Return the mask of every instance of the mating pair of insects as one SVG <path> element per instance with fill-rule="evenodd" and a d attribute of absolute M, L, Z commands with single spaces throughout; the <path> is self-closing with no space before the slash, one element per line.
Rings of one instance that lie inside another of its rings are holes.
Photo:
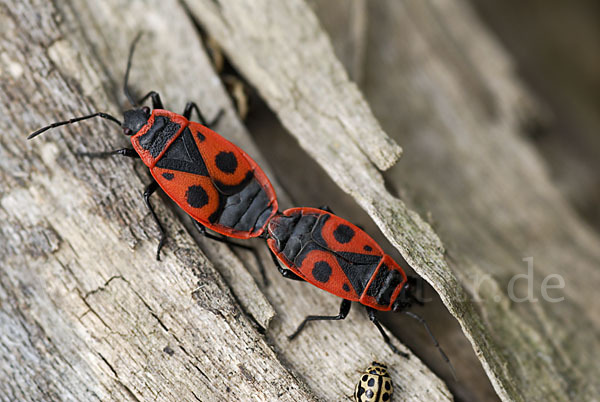
<path fill-rule="evenodd" d="M 222 115 L 222 111 L 210 122 L 206 120 L 195 103 L 189 101 L 181 115 L 165 110 L 158 93 L 151 91 L 136 102 L 131 94 L 127 83 L 133 55 L 139 35 L 131 45 L 125 75 L 124 92 L 134 109 L 125 111 L 123 122 L 106 113 L 100 112 L 51 124 L 32 133 L 30 139 L 52 128 L 98 117 L 106 119 L 119 125 L 125 134 L 131 137 L 131 147 L 86 155 L 101 157 L 116 155 L 141 159 L 150 169 L 152 180 L 143 193 L 144 200 L 160 231 L 157 260 L 165 239 L 165 233 L 149 200 L 151 196 L 159 187 L 193 218 L 200 232 L 207 237 L 241 247 L 245 246 L 229 242 L 228 238 L 246 239 L 258 237 L 265 239 L 275 264 L 285 278 L 308 282 L 343 299 L 337 316 L 307 316 L 290 338 L 295 338 L 309 321 L 345 319 L 353 301 L 365 305 L 370 319 L 394 352 L 406 356 L 393 345 L 376 317 L 376 311 L 405 310 L 414 303 L 420 303 L 415 294 L 417 278 L 407 276 L 403 269 L 364 231 L 346 220 L 335 215 L 327 208 L 291 208 L 280 213 L 275 192 L 265 173 L 244 151 L 212 130 Z M 435 343 L 439 347 L 424 321 L 414 313 L 404 312 L 422 323 Z M 200 123 L 189 121 L 195 110 Z M 152 103 L 152 109 L 141 105 L 149 99 Z M 211 233 L 207 229 L 224 236 L 220 237 Z M 449 361 L 440 348 L 443 358 Z"/>

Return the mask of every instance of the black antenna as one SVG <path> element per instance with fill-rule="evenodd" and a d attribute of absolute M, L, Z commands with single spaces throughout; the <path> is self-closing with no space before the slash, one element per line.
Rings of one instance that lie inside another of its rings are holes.
<path fill-rule="evenodd" d="M 143 32 L 139 32 L 134 39 L 130 47 L 127 63 L 124 81 L 124 91 L 125 95 L 133 107 L 137 106 L 137 102 L 133 98 L 129 90 L 128 86 L 128 82 L 129 74 L 131 67 L 133 54 L 137 43 L 142 36 Z"/>
<path fill-rule="evenodd" d="M 84 120 L 99 117 L 112 121 L 120 126 L 122 125 L 121 122 L 114 117 L 106 113 L 101 112 L 97 112 L 92 114 L 80 117 L 70 119 L 65 121 L 57 122 L 53 123 L 38 130 L 29 135 L 27 138 L 29 140 L 50 129 L 60 126 L 78 122 Z"/>
<path fill-rule="evenodd" d="M 433 342 L 435 346 L 439 351 L 443 358 L 450 368 L 452 374 L 455 381 L 458 381 L 456 375 L 455 371 L 449 359 L 439 344 L 437 340 L 434 336 L 425 320 L 417 314 L 410 311 L 403 311 L 403 313 L 420 322 L 425 328 Z"/>

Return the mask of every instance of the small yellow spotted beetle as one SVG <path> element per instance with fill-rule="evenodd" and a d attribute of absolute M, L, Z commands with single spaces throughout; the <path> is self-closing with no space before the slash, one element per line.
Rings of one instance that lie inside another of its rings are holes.
<path fill-rule="evenodd" d="M 363 372 L 361 377 L 355 388 L 354 399 L 357 402 L 389 402 L 391 399 L 393 391 L 393 385 L 390 377 L 387 371 L 387 367 L 383 364 L 373 361 L 369 367 Z"/>

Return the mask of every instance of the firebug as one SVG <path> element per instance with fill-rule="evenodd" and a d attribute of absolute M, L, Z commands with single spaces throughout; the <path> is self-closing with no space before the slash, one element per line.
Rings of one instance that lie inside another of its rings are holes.
<path fill-rule="evenodd" d="M 127 84 L 133 53 L 140 34 L 131 45 L 125 76 L 124 92 L 134 108 L 124 112 L 124 122 L 106 113 L 100 112 L 55 123 L 42 128 L 29 135 L 29 140 L 49 129 L 97 117 L 105 118 L 121 126 L 125 135 L 131 136 L 132 147 L 103 152 L 83 154 L 94 157 L 119 155 L 141 159 L 149 168 L 153 179 L 144 190 L 144 199 L 161 233 L 157 254 L 158 260 L 165 238 L 164 231 L 149 200 L 150 196 L 160 187 L 167 195 L 192 217 L 203 234 L 214 239 L 228 242 L 224 239 L 207 233 L 208 229 L 228 237 L 246 239 L 260 236 L 264 231 L 270 218 L 278 212 L 278 206 L 274 190 L 268 178 L 256 162 L 241 149 L 211 129 L 222 115 L 222 110 L 213 121 L 207 122 L 195 102 L 189 102 L 181 115 L 164 109 L 159 94 L 153 90 L 136 102 L 128 89 Z M 197 113 L 200 123 L 190 121 L 193 110 Z M 150 97 L 153 110 L 146 106 L 139 106 Z"/>

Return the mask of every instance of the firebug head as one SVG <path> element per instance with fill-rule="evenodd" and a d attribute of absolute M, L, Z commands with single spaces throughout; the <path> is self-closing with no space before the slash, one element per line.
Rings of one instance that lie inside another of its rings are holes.
<path fill-rule="evenodd" d="M 395 301 L 392 306 L 393 311 L 401 311 L 410 308 L 414 302 L 421 304 L 416 296 L 417 288 L 417 278 L 415 277 L 408 276 L 407 280 Z"/>
<path fill-rule="evenodd" d="M 124 133 L 130 136 L 138 132 L 147 122 L 150 116 L 150 108 L 146 106 L 138 109 L 132 109 L 124 112 L 124 121 L 122 125 Z"/>

